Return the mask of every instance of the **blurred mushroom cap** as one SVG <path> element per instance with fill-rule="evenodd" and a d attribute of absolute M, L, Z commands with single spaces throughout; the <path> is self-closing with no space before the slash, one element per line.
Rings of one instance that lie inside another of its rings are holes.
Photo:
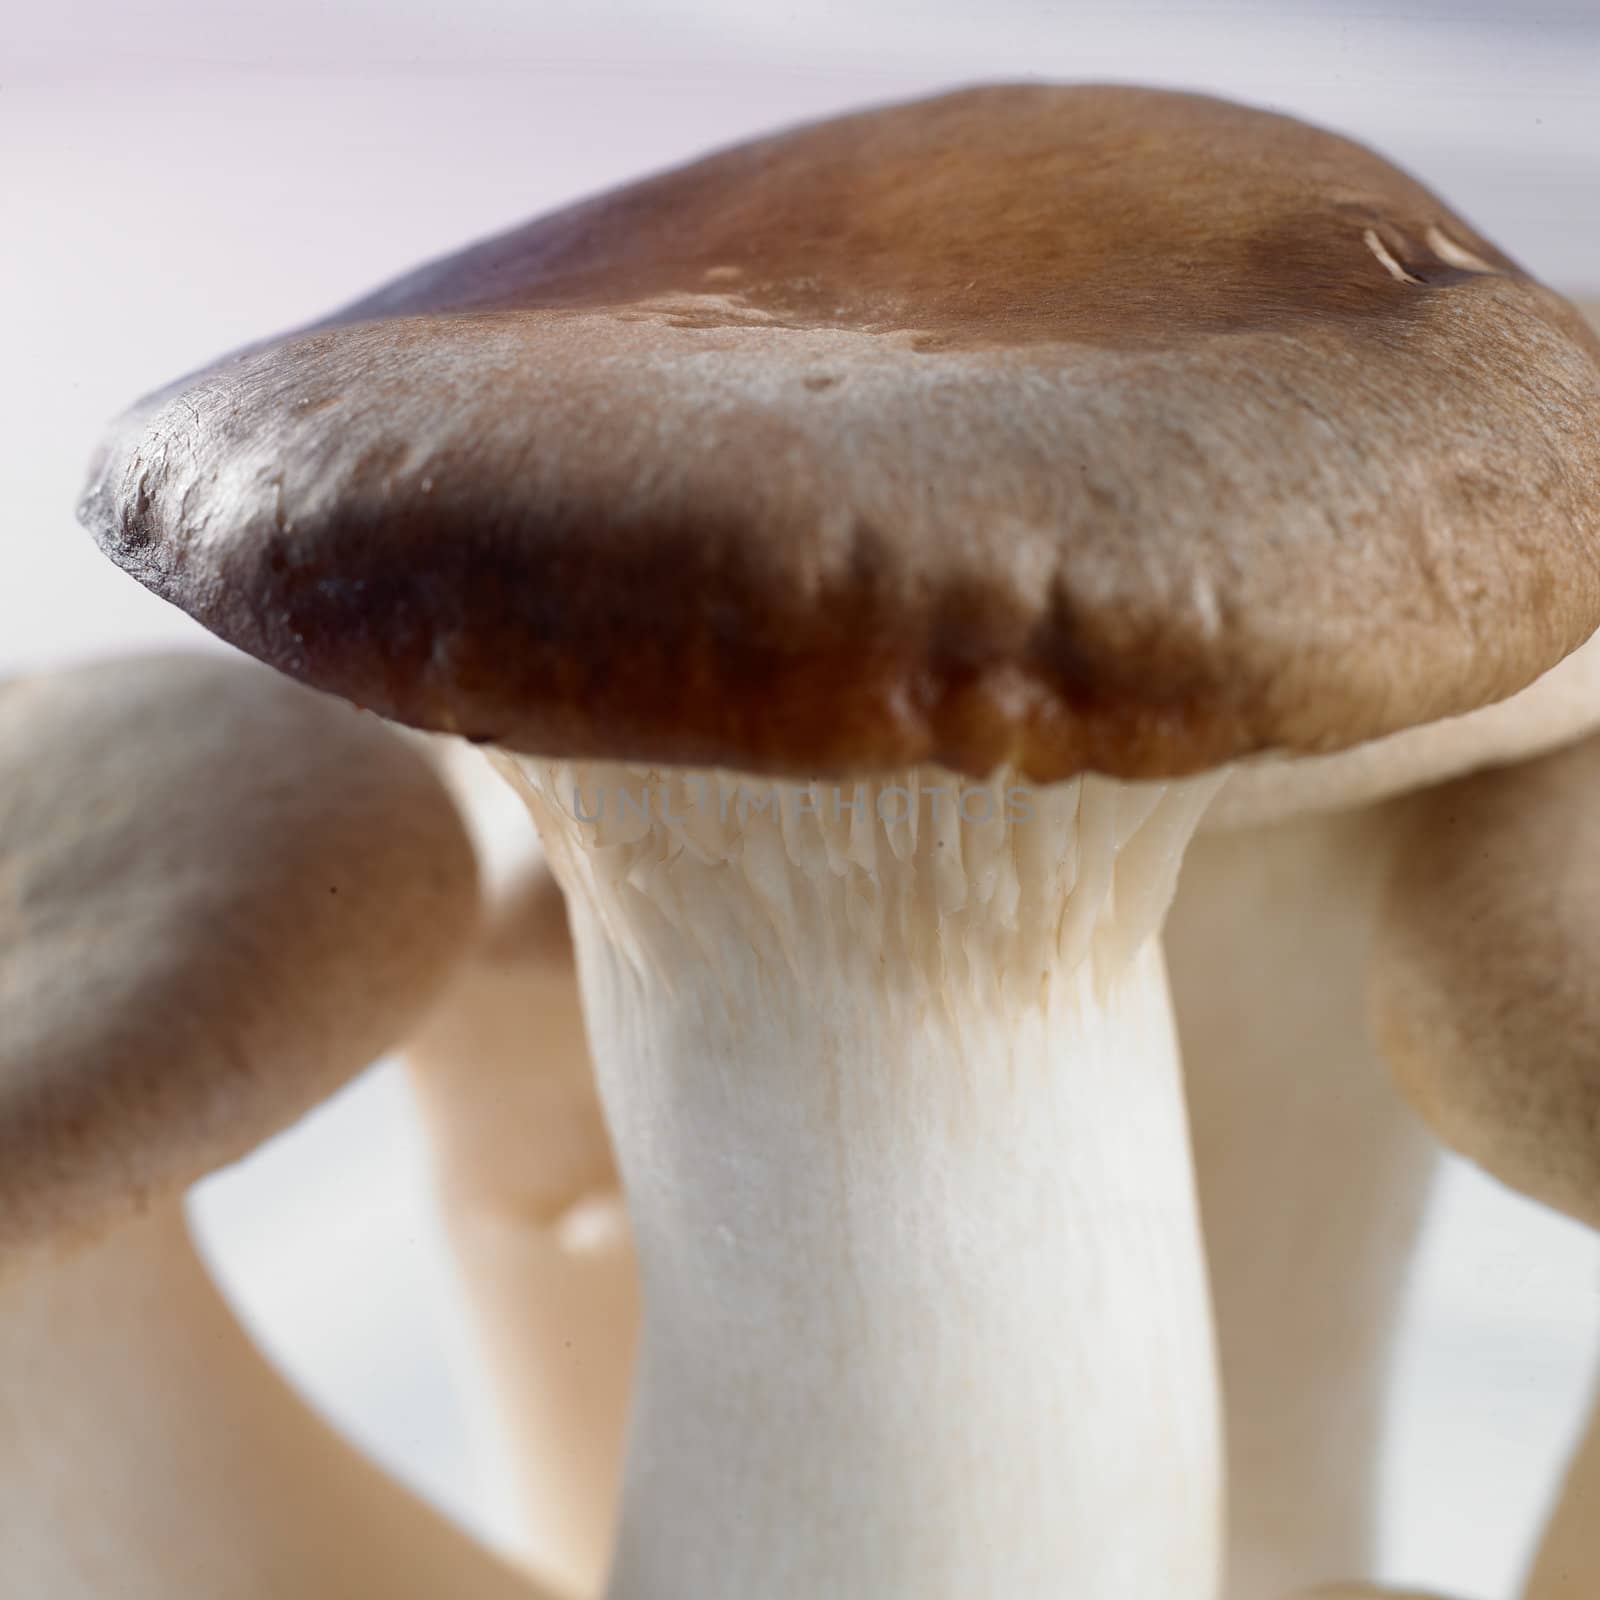
<path fill-rule="evenodd" d="M 424 756 L 380 722 L 250 663 L 197 655 L 121 660 L 0 684 L 0 1251 L 102 1224 L 133 1207 L 171 1194 L 285 1126 L 403 1036 L 473 939 L 476 911 L 475 862 L 455 808 Z"/>
<path fill-rule="evenodd" d="M 1444 1142 L 1517 1190 L 1600 1229 L 1600 809 L 1600 738 L 1593 738 L 1535 761 L 1474 775 L 1411 798 L 1375 936 L 1370 987 L 1376 1036 L 1406 1098 Z"/>

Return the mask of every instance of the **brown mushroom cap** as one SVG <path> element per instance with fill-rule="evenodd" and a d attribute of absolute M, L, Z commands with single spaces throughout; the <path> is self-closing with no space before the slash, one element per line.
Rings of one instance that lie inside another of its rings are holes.
<path fill-rule="evenodd" d="M 534 753 L 707 764 L 800 775 L 933 761 L 979 774 L 1005 761 L 1042 780 L 1089 768 L 1131 777 L 1178 775 L 1261 749 L 1332 750 L 1503 698 L 1551 667 L 1600 624 L 1600 346 L 1575 312 L 1404 174 L 1362 147 L 1286 118 L 1199 97 L 1121 87 L 987 87 L 812 125 L 739 147 L 546 217 L 405 277 L 315 328 L 244 352 L 142 404 L 112 431 L 82 513 L 112 558 L 225 637 L 280 668 L 405 721 Z"/>
<path fill-rule="evenodd" d="M 1514 1188 L 1600 1228 L 1600 806 L 1600 739 L 1591 739 L 1533 762 L 1475 775 L 1413 797 L 1378 924 L 1372 959 L 1371 992 L 1376 1036 L 1402 1090 L 1440 1139 Z"/>
<path fill-rule="evenodd" d="M 120 661 L 0 685 L 0 1252 L 106 1222 L 130 1205 L 169 1196 L 293 1120 L 402 1036 L 471 941 L 476 905 L 474 858 L 453 804 L 424 757 L 376 720 L 246 662 L 190 655 Z"/>

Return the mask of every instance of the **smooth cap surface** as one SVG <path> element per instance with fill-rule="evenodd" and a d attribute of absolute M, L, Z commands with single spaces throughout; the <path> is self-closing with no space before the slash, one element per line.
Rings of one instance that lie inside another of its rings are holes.
<path fill-rule="evenodd" d="M 1330 751 L 1505 697 L 1563 658 L 1600 624 L 1600 346 L 1579 316 L 1421 186 L 1364 148 L 1285 118 L 1193 96 L 1120 88 L 1031 85 L 978 89 L 820 123 L 733 149 L 546 217 L 411 274 L 315 328 L 253 348 L 141 404 L 114 429 L 96 466 L 82 515 L 114 560 L 224 636 L 284 670 L 405 721 L 545 755 L 695 763 L 801 775 L 936 761 L 971 772 L 1178 774 L 1263 749 Z"/>
<path fill-rule="evenodd" d="M 99 1224 L 174 1192 L 286 1125 L 403 1036 L 472 938 L 477 895 L 473 856 L 453 805 L 424 757 L 377 720 L 245 661 L 193 656 L 123 660 L 0 685 L 0 1251 Z"/>

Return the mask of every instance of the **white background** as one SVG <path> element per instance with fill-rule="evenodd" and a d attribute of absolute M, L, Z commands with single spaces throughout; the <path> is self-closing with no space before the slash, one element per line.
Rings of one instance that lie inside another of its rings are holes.
<path fill-rule="evenodd" d="M 1205 88 L 1272 104 L 1364 137 L 1419 173 L 1529 267 L 1563 288 L 1600 293 L 1600 11 L 1590 4 L 1050 5 L 1020 0 L 776 4 L 753 0 L 633 0 L 626 4 L 512 5 L 506 0 L 288 0 L 257 12 L 206 0 L 61 0 L 0 19 L 0 672 L 205 636 L 105 564 L 72 520 L 83 465 L 102 422 L 141 391 L 259 334 L 298 323 L 424 257 L 579 194 L 777 123 L 981 77 L 1113 78 Z M 491 1499 L 474 1479 L 448 1356 L 462 1338 L 403 1082 L 385 1068 L 199 1195 L 201 1225 L 227 1284 L 280 1361 L 363 1442 L 462 1519 L 492 1528 Z M 1436 1206 L 1405 1344 L 1389 1477 L 1386 1573 L 1480 1600 L 1509 1596 L 1556 1460 L 1580 1414 L 1600 1321 L 1594 1248 L 1579 1231 L 1452 1167 Z"/>

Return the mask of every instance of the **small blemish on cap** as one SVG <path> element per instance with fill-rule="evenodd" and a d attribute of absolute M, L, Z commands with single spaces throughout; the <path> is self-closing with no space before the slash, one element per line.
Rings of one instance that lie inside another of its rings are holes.
<path fill-rule="evenodd" d="M 1436 225 L 1430 224 L 1425 231 L 1425 239 L 1430 249 L 1445 263 L 1460 270 L 1483 274 L 1495 274 L 1496 270 L 1492 265 L 1454 240 Z"/>
<path fill-rule="evenodd" d="M 735 265 L 718 265 L 707 268 L 703 275 L 705 280 L 709 282 L 725 282 L 735 280 L 743 276 L 743 269 Z"/>
<path fill-rule="evenodd" d="M 819 392 L 835 387 L 842 381 L 839 377 L 829 374 L 818 373 L 806 375 L 803 380 L 804 387 L 808 390 L 815 392 Z"/>
<path fill-rule="evenodd" d="M 1369 250 L 1390 275 L 1397 281 L 1414 285 L 1421 284 L 1423 280 L 1408 271 L 1389 251 L 1374 229 L 1368 227 L 1363 234 L 1363 241 Z"/>
<path fill-rule="evenodd" d="M 420 480 L 418 487 L 420 493 L 426 495 L 432 492 L 434 485 L 434 481 L 431 476 L 423 476 Z"/>

